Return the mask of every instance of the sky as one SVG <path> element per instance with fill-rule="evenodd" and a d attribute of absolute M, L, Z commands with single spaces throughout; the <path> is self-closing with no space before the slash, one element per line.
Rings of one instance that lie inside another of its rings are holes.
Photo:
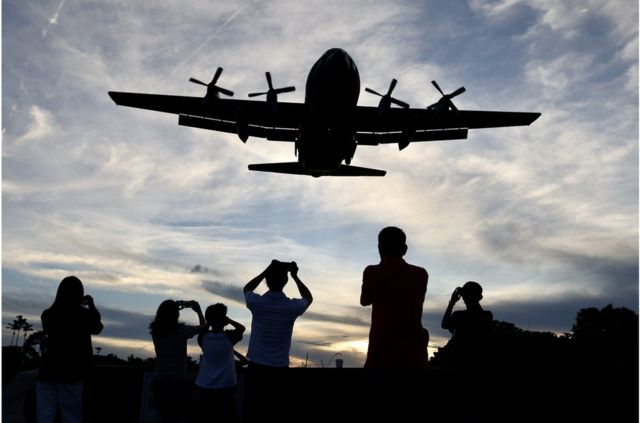
<path fill-rule="evenodd" d="M 229 306 L 229 316 L 250 327 L 251 317 L 243 302 L 242 287 L 275 259 L 298 262 L 300 277 L 313 292 L 314 304 L 295 324 L 291 354 L 292 365 L 328 366 L 341 356 L 346 367 L 364 365 L 371 309 L 358 305 L 363 268 L 378 263 L 377 234 L 385 226 L 399 226 L 408 234 L 406 261 L 424 267 L 430 274 L 422 321 L 431 334 L 430 353 L 447 343 L 449 336 L 439 325 L 453 288 L 473 279 L 484 287 L 483 305 L 498 319 L 535 331 L 569 332 L 579 308 L 613 305 L 638 311 L 638 3 L 625 0 L 366 1 L 44 0 L 36 2 L 2 1 L 2 317 L 3 327 L 21 313 L 39 329 L 41 312 L 52 303 L 60 279 L 71 274 L 79 276 L 101 312 L 105 329 L 93 342 L 105 354 L 154 356 L 147 327 L 161 301 L 167 298 L 197 300 L 203 307 L 221 301 Z M 279 97 L 282 101 L 303 102 L 306 78 L 312 65 L 329 47 L 346 49 L 358 66 L 361 82 L 359 105 L 376 106 L 378 98 L 363 91 L 365 86 L 384 93 L 393 77 L 399 80 L 393 95 L 417 107 L 426 107 L 440 97 L 429 81 L 436 80 L 446 93 L 464 85 L 466 92 L 453 100 L 459 109 L 539 112 L 543 115 L 529 127 L 470 130 L 468 140 L 415 143 L 400 152 L 396 145 L 358 147 L 352 165 L 387 170 L 385 178 L 317 178 L 247 171 L 247 164 L 294 160 L 293 145 L 252 138 L 244 145 L 235 135 L 177 126 L 177 116 L 116 106 L 106 94 L 111 90 L 203 97 L 205 88 L 188 82 L 191 76 L 208 82 L 219 65 L 225 69 L 218 83 L 242 98 L 266 87 L 264 71 L 270 71 L 276 86 L 296 85 L 296 91 Z M 181 320 L 195 324 L 195 313 L 185 310 Z M 248 331 L 236 349 L 245 353 L 249 340 Z M 188 350 L 195 359 L 200 354 L 193 339 Z M 11 332 L 3 328 L 3 345 L 10 344 Z M 293 282 L 284 293 L 299 296 Z"/>

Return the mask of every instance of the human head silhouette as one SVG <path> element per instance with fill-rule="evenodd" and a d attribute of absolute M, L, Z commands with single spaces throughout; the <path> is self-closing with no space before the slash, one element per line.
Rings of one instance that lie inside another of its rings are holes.
<path fill-rule="evenodd" d="M 158 307 L 154 321 L 150 324 L 151 334 L 165 334 L 173 331 L 178 327 L 179 309 L 177 302 L 169 299 L 162 302 Z"/>
<path fill-rule="evenodd" d="M 406 237 L 405 233 L 399 228 L 391 226 L 381 230 L 378 236 L 378 248 L 381 258 L 388 257 L 398 258 L 403 256 L 407 253 Z"/>
<path fill-rule="evenodd" d="M 66 276 L 60 283 L 58 287 L 55 300 L 54 305 L 58 307 L 72 307 L 81 305 L 84 295 L 83 285 L 80 279 L 75 276 Z"/>
<path fill-rule="evenodd" d="M 462 298 L 466 305 L 473 304 L 478 304 L 483 297 L 483 290 L 480 284 L 474 281 L 468 281 L 463 285 L 462 290 Z"/>
<path fill-rule="evenodd" d="M 207 322 L 212 328 L 216 329 L 222 329 L 226 325 L 227 321 L 227 307 L 221 303 L 217 303 L 208 307 L 205 312 L 205 317 Z"/>
<path fill-rule="evenodd" d="M 282 291 L 288 280 L 287 272 L 289 268 L 290 264 L 288 263 L 273 260 L 268 268 L 265 276 L 267 285 L 270 290 L 275 291 Z"/>

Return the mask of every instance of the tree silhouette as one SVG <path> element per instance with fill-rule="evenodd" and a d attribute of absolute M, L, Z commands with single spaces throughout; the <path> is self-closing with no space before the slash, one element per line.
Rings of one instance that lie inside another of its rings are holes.
<path fill-rule="evenodd" d="M 600 367 L 638 368 L 638 315 L 631 310 L 624 307 L 615 308 L 610 304 L 600 310 L 596 308 L 585 308 L 580 310 L 577 315 L 575 324 L 573 325 L 571 339 L 575 345 L 579 360 L 583 366 Z"/>
<path fill-rule="evenodd" d="M 14 339 L 16 335 L 16 331 L 20 330 L 19 329 L 16 319 L 12 322 L 10 323 L 5 327 L 12 330 L 12 337 L 10 345 L 12 346 L 14 342 Z"/>
<path fill-rule="evenodd" d="M 637 373 L 638 365 L 638 315 L 632 310 L 625 308 L 615 308 L 610 304 L 603 308 L 584 308 L 579 310 L 571 333 L 558 336 L 554 333 L 523 330 L 509 322 L 493 320 L 486 349 L 484 366 L 495 368 L 560 369 L 619 369 Z M 444 347 L 439 349 L 430 362 L 433 367 L 456 367 L 457 344 L 449 343 Z"/>
<path fill-rule="evenodd" d="M 13 331 L 12 336 L 11 345 L 14 345 L 14 339 L 16 347 L 19 341 L 20 331 L 24 330 L 26 336 L 26 332 L 33 330 L 33 326 L 27 323 L 27 319 L 21 315 L 17 315 L 15 320 L 6 327 Z M 24 338 L 23 341 L 24 344 Z"/>
<path fill-rule="evenodd" d="M 34 331 L 33 326 L 32 324 L 28 323 L 27 322 L 25 318 L 22 328 L 23 334 L 23 346 L 24 346 L 28 332 Z"/>

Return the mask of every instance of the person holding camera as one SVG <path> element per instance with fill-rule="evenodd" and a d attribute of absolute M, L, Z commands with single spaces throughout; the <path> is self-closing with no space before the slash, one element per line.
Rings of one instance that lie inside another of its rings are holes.
<path fill-rule="evenodd" d="M 492 311 L 484 310 L 479 303 L 483 297 L 483 289 L 479 283 L 472 281 L 468 281 L 462 287 L 458 287 L 454 290 L 442 320 L 441 327 L 450 331 L 454 335 L 447 347 L 452 350 L 455 365 L 459 367 L 477 367 L 483 364 L 486 351 L 484 347 L 488 339 L 493 317 Z M 452 311 L 455 305 L 462 298 L 467 310 Z"/>
<path fill-rule="evenodd" d="M 428 360 L 427 348 L 429 337 L 428 331 L 423 327 L 421 322 L 423 305 L 426 293 L 429 275 L 424 268 L 409 264 L 403 258 L 407 251 L 406 234 L 398 227 L 386 227 L 378 234 L 378 249 L 381 260 L 379 264 L 367 266 L 363 273 L 360 302 L 362 306 L 372 305 L 371 324 L 365 368 L 426 368 Z"/>
<path fill-rule="evenodd" d="M 227 316 L 227 308 L 222 302 L 207 307 L 205 314 L 207 325 L 199 334 L 198 341 L 203 353 L 200 363 L 199 372 L 195 382 L 199 389 L 198 412 L 200 421 L 237 422 L 236 409 L 236 395 L 237 377 L 233 346 L 240 341 L 245 330 L 243 325 Z M 227 325 L 232 326 L 231 330 L 223 330 Z"/>
<path fill-rule="evenodd" d="M 95 308 L 93 297 L 84 294 L 84 288 L 80 279 L 75 276 L 67 276 L 59 284 L 54 302 L 48 309 L 44 310 L 41 316 L 44 337 L 42 361 L 37 378 L 36 396 L 37 422 L 55 422 L 57 413 L 66 422 L 82 422 L 82 405 L 83 383 L 88 374 L 93 353 L 91 335 L 98 335 L 103 329 L 100 312 Z"/>
<path fill-rule="evenodd" d="M 289 366 L 289 356 L 293 328 L 295 320 L 305 312 L 313 301 L 311 292 L 298 277 L 298 265 L 294 262 L 281 262 L 274 259 L 265 270 L 246 284 L 243 290 L 247 307 L 252 314 L 251 332 L 247 356 L 250 368 L 257 366 L 279 368 L 285 368 Z M 283 290 L 288 280 L 287 274 L 291 275 L 302 298 L 289 298 L 284 294 Z M 264 279 L 269 290 L 262 295 L 253 292 Z"/>
<path fill-rule="evenodd" d="M 163 422 L 177 422 L 184 421 L 186 411 L 190 406 L 192 384 L 187 377 L 187 341 L 199 333 L 206 325 L 205 319 L 199 304 L 195 301 L 183 301 L 165 300 L 158 307 L 155 318 L 149 326 L 156 355 L 155 369 L 156 377 L 153 383 L 153 388 L 159 413 Z M 187 325 L 179 321 L 180 311 L 184 308 L 191 308 L 198 316 L 200 325 Z"/>

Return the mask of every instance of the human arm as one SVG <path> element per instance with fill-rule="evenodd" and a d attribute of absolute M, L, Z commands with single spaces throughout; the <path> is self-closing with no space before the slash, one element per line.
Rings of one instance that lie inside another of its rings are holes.
<path fill-rule="evenodd" d="M 86 305 L 93 318 L 91 323 L 90 330 L 92 335 L 98 335 L 103 330 L 104 326 L 101 321 L 101 316 L 95 305 L 94 301 L 91 295 L 85 295 L 83 298 L 83 304 Z"/>
<path fill-rule="evenodd" d="M 252 279 L 244 286 L 243 291 L 245 293 L 249 292 L 253 292 L 258 286 L 265 278 L 269 269 L 271 266 L 275 261 L 276 260 L 272 260 L 272 261 L 268 267 L 262 272 L 258 275 Z"/>
<path fill-rule="evenodd" d="M 243 334 L 246 328 L 245 327 L 245 326 L 238 322 L 232 319 L 227 317 L 227 324 L 231 325 L 233 328 L 241 334 Z"/>
<path fill-rule="evenodd" d="M 295 262 L 291 262 L 290 273 L 297 287 L 302 298 L 306 300 L 309 306 L 313 301 L 313 298 L 311 293 L 307 286 L 302 282 L 298 276 L 298 267 Z"/>
<path fill-rule="evenodd" d="M 452 326 L 452 312 L 453 308 L 457 302 L 461 297 L 462 292 L 461 288 L 457 287 L 453 292 L 442 320 L 441 325 L 442 328 L 452 331 L 453 327 Z"/>
<path fill-rule="evenodd" d="M 372 286 L 369 275 L 369 268 L 366 268 L 363 274 L 361 290 L 360 303 L 363 306 L 367 306 L 372 305 L 373 301 L 373 295 Z"/>
<path fill-rule="evenodd" d="M 238 322 L 228 317 L 227 318 L 227 324 L 232 326 L 234 330 L 226 331 L 228 337 L 233 345 L 234 345 L 240 341 L 245 330 L 245 326 Z"/>
<path fill-rule="evenodd" d="M 201 329 L 206 327 L 206 320 L 201 309 L 201 307 L 197 301 L 190 301 L 190 306 L 198 316 L 199 321 L 199 325 Z"/>

